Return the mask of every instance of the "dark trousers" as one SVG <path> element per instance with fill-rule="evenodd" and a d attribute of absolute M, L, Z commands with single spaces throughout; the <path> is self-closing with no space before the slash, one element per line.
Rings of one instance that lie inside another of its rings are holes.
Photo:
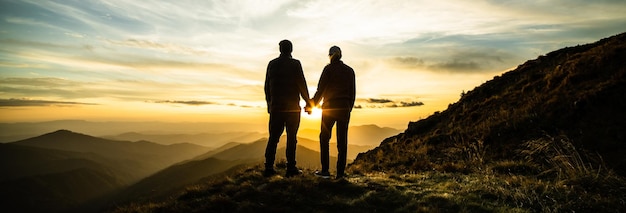
<path fill-rule="evenodd" d="M 347 154 L 347 145 L 348 141 L 347 137 L 348 133 L 348 126 L 350 118 L 350 109 L 324 109 L 322 113 L 320 140 L 320 148 L 321 156 L 322 172 L 329 172 L 329 143 L 333 126 L 337 123 L 337 147 L 338 151 L 337 168 L 337 175 L 343 175 L 346 166 Z"/>
<path fill-rule="evenodd" d="M 269 122 L 269 137 L 266 148 L 265 153 L 265 159 L 266 157 L 265 166 L 268 169 L 273 168 L 278 143 L 283 132 L 286 128 L 287 136 L 286 154 L 287 162 L 287 169 L 295 169 L 296 161 L 295 157 L 296 155 L 296 149 L 297 141 L 296 137 L 300 122 L 300 112 L 271 112 Z"/>

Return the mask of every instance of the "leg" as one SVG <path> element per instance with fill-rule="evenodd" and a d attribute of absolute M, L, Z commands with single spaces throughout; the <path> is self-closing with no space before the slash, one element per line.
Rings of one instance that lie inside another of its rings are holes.
<path fill-rule="evenodd" d="M 338 112 L 337 129 L 337 147 L 338 151 L 337 170 L 337 176 L 340 177 L 344 175 L 346 165 L 347 157 L 348 133 L 348 128 L 350 116 L 350 110 L 342 110 Z"/>
<path fill-rule="evenodd" d="M 286 147 L 287 169 L 290 170 L 297 170 L 296 165 L 296 158 L 297 136 L 297 132 L 299 127 L 300 121 L 300 112 L 295 113 L 293 112 L 288 114 L 286 121 L 287 142 Z"/>
<path fill-rule="evenodd" d="M 283 113 L 271 113 L 269 123 L 269 137 L 266 148 L 265 153 L 265 159 L 266 157 L 265 166 L 266 170 L 273 170 L 277 145 L 282 134 L 284 130 L 284 117 Z"/>
<path fill-rule="evenodd" d="M 322 168 L 322 172 L 328 172 L 329 170 L 329 143 L 331 136 L 331 132 L 335 121 L 331 113 L 326 111 L 323 111 L 321 124 L 320 141 L 320 156 Z"/>

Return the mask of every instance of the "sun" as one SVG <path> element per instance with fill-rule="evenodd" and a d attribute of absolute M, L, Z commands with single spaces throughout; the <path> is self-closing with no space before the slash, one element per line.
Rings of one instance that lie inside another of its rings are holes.
<path fill-rule="evenodd" d="M 321 118 L 322 114 L 322 109 L 318 107 L 314 107 L 312 108 L 312 112 L 313 113 L 309 114 L 305 112 L 303 112 L 305 116 L 305 117 L 313 119 Z"/>

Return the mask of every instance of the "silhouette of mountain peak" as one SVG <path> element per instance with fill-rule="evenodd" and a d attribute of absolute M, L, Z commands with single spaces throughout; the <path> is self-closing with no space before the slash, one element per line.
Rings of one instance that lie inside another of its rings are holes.
<path fill-rule="evenodd" d="M 77 135 L 81 135 L 83 134 L 78 133 L 65 129 L 61 129 L 47 134 L 45 135 L 57 135 L 64 136 Z"/>
<path fill-rule="evenodd" d="M 79 133 L 64 129 L 62 129 L 49 133 L 48 133 L 34 138 L 49 140 L 48 141 L 68 140 L 72 141 L 97 140 L 105 140 L 103 139 L 102 139 L 87 135 L 80 133 Z"/>

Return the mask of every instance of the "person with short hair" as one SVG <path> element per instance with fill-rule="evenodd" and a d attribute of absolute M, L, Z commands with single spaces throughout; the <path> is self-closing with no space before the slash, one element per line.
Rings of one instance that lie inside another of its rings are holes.
<path fill-rule="evenodd" d="M 286 176 L 289 177 L 303 173 L 296 166 L 296 153 L 297 139 L 296 137 L 300 122 L 301 111 L 300 102 L 300 95 L 307 103 L 308 108 L 311 104 L 308 90 L 300 61 L 293 58 L 291 54 L 293 49 L 292 44 L 289 40 L 282 40 L 279 43 L 280 56 L 270 61 L 267 67 L 264 90 L 269 114 L 269 136 L 265 152 L 265 165 L 264 176 L 271 176 L 275 174 L 274 165 L 277 145 L 282 134 L 285 129 L 287 134 L 286 156 L 287 160 L 287 167 Z"/>
<path fill-rule="evenodd" d="M 316 171 L 315 175 L 325 178 L 330 178 L 329 167 L 329 141 L 331 137 L 331 132 L 334 125 L 337 124 L 337 143 L 338 153 L 336 177 L 342 179 L 345 175 L 345 170 L 347 158 L 348 128 L 351 112 L 354 106 L 356 89 L 355 82 L 355 73 L 353 69 L 341 61 L 342 55 L 341 49 L 336 46 L 332 46 L 329 50 L 330 63 L 324 67 L 318 85 L 317 90 L 313 98 L 313 103 L 316 107 L 322 100 L 322 116 L 320 138 L 321 171 Z"/>

